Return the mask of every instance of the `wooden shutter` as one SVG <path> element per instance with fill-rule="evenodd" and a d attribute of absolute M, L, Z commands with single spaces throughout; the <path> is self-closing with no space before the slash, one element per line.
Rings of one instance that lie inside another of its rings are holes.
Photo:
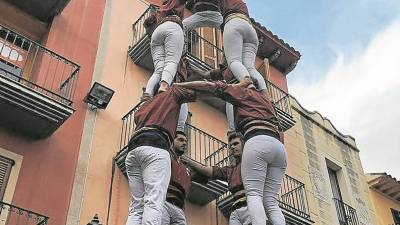
<path fill-rule="evenodd" d="M 2 201 L 7 185 L 8 181 L 12 166 L 15 164 L 15 161 L 11 159 L 4 157 L 0 155 L 0 201 Z"/>

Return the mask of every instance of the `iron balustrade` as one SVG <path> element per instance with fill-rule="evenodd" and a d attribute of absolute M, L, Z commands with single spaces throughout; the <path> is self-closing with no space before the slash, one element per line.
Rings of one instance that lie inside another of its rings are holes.
<path fill-rule="evenodd" d="M 202 36 L 194 30 L 186 32 L 185 36 L 185 40 L 184 53 L 186 53 L 189 58 L 194 60 L 201 64 L 200 67 L 208 70 L 218 68 L 218 65 L 223 63 L 224 57 L 224 53 L 222 49 L 209 40 Z"/>
<path fill-rule="evenodd" d="M 19 83 L 45 95 L 62 103 L 71 106 L 73 97 L 75 91 L 77 79 L 80 68 L 81 67 L 60 55 L 21 35 L 4 26 L 0 25 L 0 75 L 14 82 Z"/>
<path fill-rule="evenodd" d="M 225 154 L 227 157 L 228 153 L 226 143 L 194 126 L 186 123 L 186 129 L 188 144 L 186 155 L 193 160 L 197 162 L 211 166 L 213 165 L 210 160 L 206 160 L 207 156 L 211 155 L 215 152 L 219 152 L 219 156 Z M 128 144 L 131 137 L 135 129 L 134 117 L 134 113 L 139 109 L 140 103 L 132 108 L 122 119 L 122 128 L 120 142 L 120 150 L 124 150 Z"/>
<path fill-rule="evenodd" d="M 345 203 L 341 200 L 339 199 L 333 198 L 340 225 L 357 225 L 359 224 L 357 215 L 356 210 L 349 205 Z"/>
<path fill-rule="evenodd" d="M 48 222 L 49 217 L 18 207 L 7 203 L 1 202 L 0 203 L 0 224 L 7 225 L 46 225 Z"/>
<path fill-rule="evenodd" d="M 279 206 L 283 209 L 285 209 L 301 217 L 310 220 L 310 215 L 309 208 L 306 193 L 305 186 L 303 183 L 288 175 L 285 175 L 283 179 L 282 185 L 278 195 Z M 226 166 L 231 164 L 231 155 L 227 154 L 229 150 L 222 149 L 214 152 L 206 158 L 206 164 L 212 166 L 214 165 L 219 166 Z M 231 196 L 230 191 L 218 198 L 217 203 L 223 202 L 223 201 Z"/>
<path fill-rule="evenodd" d="M 213 161 L 208 160 L 208 156 L 213 154 L 216 152 L 220 152 L 220 155 L 224 154 L 228 155 L 228 151 L 226 143 L 202 130 L 190 124 L 186 124 L 186 131 L 188 142 L 188 148 L 186 154 L 191 159 L 204 165 L 214 166 Z"/>
<path fill-rule="evenodd" d="M 283 179 L 280 191 L 278 195 L 279 206 L 282 208 L 294 213 L 306 219 L 310 219 L 310 215 L 308 203 L 306 193 L 305 184 L 292 177 L 286 174 Z"/>
<path fill-rule="evenodd" d="M 290 100 L 290 95 L 286 92 L 273 83 L 266 79 L 265 79 L 267 90 L 268 96 L 274 104 L 275 108 L 278 112 L 278 115 L 282 115 L 282 114 L 290 120 L 292 117 L 291 105 Z M 265 60 L 257 69 L 263 76 L 264 78 L 268 76 L 265 75 L 265 70 L 263 69 L 265 66 Z M 280 127 L 283 132 L 285 130 L 281 128 L 283 124 L 280 124 Z M 283 120 L 282 118 L 278 121 L 281 123 Z"/>
<path fill-rule="evenodd" d="M 184 53 L 188 59 L 192 66 L 198 67 L 199 69 L 208 70 L 215 68 L 224 61 L 224 53 L 221 47 L 216 46 L 222 42 L 218 40 L 211 41 L 194 30 L 191 31 L 185 33 L 185 39 Z M 285 125 L 285 120 L 292 121 L 292 114 L 289 94 L 268 80 L 266 80 L 268 94 L 274 104 L 277 111 L 280 116 L 281 128 L 283 131 L 292 126 L 291 122 Z M 143 41 L 147 38 L 149 38 L 143 25 L 144 21 L 154 12 L 157 10 L 157 6 L 151 4 L 132 26 L 133 30 L 132 46 L 130 48 L 140 45 L 144 43 L 150 43 Z M 265 77 L 265 70 L 262 69 L 264 64 L 262 64 L 258 69 L 261 74 Z M 220 36 L 215 34 L 213 38 L 216 38 Z M 136 57 L 143 57 L 139 53 Z M 216 32 L 220 32 L 218 29 Z M 143 49 L 143 47 L 137 49 Z"/>
<path fill-rule="evenodd" d="M 142 39 L 146 37 L 147 33 L 145 28 L 144 26 L 144 22 L 152 13 L 156 11 L 158 7 L 154 5 L 150 5 L 145 11 L 139 18 L 132 26 L 133 31 L 132 46 L 134 46 L 139 43 Z"/>

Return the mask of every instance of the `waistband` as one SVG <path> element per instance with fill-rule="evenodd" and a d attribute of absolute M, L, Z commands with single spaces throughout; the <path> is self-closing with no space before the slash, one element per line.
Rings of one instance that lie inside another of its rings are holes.
<path fill-rule="evenodd" d="M 266 135 L 274 138 L 280 141 L 280 135 L 275 132 L 268 130 L 255 129 L 245 134 L 244 138 L 244 142 L 246 142 L 250 139 L 256 136 L 261 135 Z"/>
<path fill-rule="evenodd" d="M 183 29 L 183 26 L 182 21 L 180 17 L 176 15 L 169 15 L 171 16 L 167 16 L 161 19 L 161 20 L 157 25 L 157 27 L 162 24 L 168 21 L 176 23 Z"/>
<path fill-rule="evenodd" d="M 242 19 L 250 23 L 251 26 L 252 24 L 252 23 L 248 16 L 242 13 L 231 13 L 229 14 L 225 17 L 224 24 L 228 23 L 231 20 L 237 18 Z"/>
<path fill-rule="evenodd" d="M 203 1 L 198 1 L 200 2 L 196 2 L 193 7 L 193 11 L 194 13 L 206 11 L 213 11 L 220 12 L 220 9 L 217 4 L 215 4 L 211 2 Z"/>
<path fill-rule="evenodd" d="M 130 150 L 132 150 L 138 147 L 143 146 L 149 146 L 164 149 L 168 151 L 169 151 L 171 145 L 165 136 L 162 131 L 160 131 L 155 128 L 147 130 L 142 130 L 142 132 L 139 132 L 130 139 L 128 146 Z"/>

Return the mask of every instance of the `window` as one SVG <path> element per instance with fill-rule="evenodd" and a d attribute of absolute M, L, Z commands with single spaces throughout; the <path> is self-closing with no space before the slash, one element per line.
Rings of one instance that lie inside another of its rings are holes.
<path fill-rule="evenodd" d="M 394 223 L 396 225 L 400 225 L 400 211 L 394 210 L 396 209 L 391 209 L 392 214 Z"/>
<path fill-rule="evenodd" d="M 12 166 L 15 164 L 14 160 L 4 157 L 0 155 L 0 201 L 2 201 L 4 196 L 5 191 L 7 186 Z"/>
<path fill-rule="evenodd" d="M 335 199 L 342 200 L 342 198 L 341 193 L 337 176 L 336 171 L 330 168 L 328 168 L 328 172 L 331 186 L 332 190 L 333 196 Z"/>

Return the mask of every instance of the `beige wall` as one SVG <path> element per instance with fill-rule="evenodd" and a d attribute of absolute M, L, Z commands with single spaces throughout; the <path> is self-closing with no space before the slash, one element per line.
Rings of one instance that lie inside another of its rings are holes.
<path fill-rule="evenodd" d="M 113 98 L 106 110 L 87 113 L 84 136 L 81 146 L 81 154 L 76 176 L 74 187 L 74 200 L 71 200 L 69 224 L 85 224 L 93 217 L 94 213 L 99 213 L 101 222 L 105 223 L 107 212 L 108 196 L 110 181 L 112 159 L 119 150 L 120 135 L 122 122 L 121 118 L 138 102 L 142 91 L 141 87 L 147 83 L 150 73 L 135 65 L 127 55 L 127 48 L 131 44 L 132 32 L 132 24 L 143 12 L 148 7 L 139 1 L 122 1 L 113 0 L 107 1 L 93 80 L 101 83 L 115 90 Z M 221 139 L 225 139 L 226 131 L 226 117 L 205 103 L 190 103 L 189 107 L 192 114 L 192 124 L 204 130 Z M 117 168 L 114 180 L 112 200 L 110 215 L 110 225 L 125 224 L 128 206 L 130 200 L 128 186 L 126 179 Z M 210 225 L 216 223 L 215 212 L 215 202 L 211 202 L 209 206 L 201 207 L 187 203 L 186 208 L 188 220 L 192 225 Z M 219 215 L 219 224 L 226 224 L 226 219 Z M 125 72 L 125 63 L 127 66 Z"/>
<path fill-rule="evenodd" d="M 393 217 L 391 211 L 391 209 L 396 209 L 394 210 L 400 211 L 400 202 L 394 200 L 371 188 L 370 193 L 370 197 L 374 206 L 377 217 L 377 218 L 378 225 L 387 225 L 394 224 Z"/>
<path fill-rule="evenodd" d="M 288 174 L 305 183 L 311 215 L 311 219 L 318 225 L 327 224 L 332 225 L 339 224 L 334 204 L 332 200 L 333 196 L 331 189 L 327 167 L 334 165 L 338 169 L 337 173 L 344 202 L 356 209 L 360 223 L 366 225 L 375 224 L 375 214 L 368 197 L 368 188 L 361 164 L 357 148 L 353 139 L 338 132 L 328 120 L 317 113 L 309 112 L 300 106 L 296 100 L 292 99 L 292 108 L 293 116 L 296 121 L 295 126 L 285 133 L 285 145 L 287 149 L 289 161 L 288 164 Z"/>

